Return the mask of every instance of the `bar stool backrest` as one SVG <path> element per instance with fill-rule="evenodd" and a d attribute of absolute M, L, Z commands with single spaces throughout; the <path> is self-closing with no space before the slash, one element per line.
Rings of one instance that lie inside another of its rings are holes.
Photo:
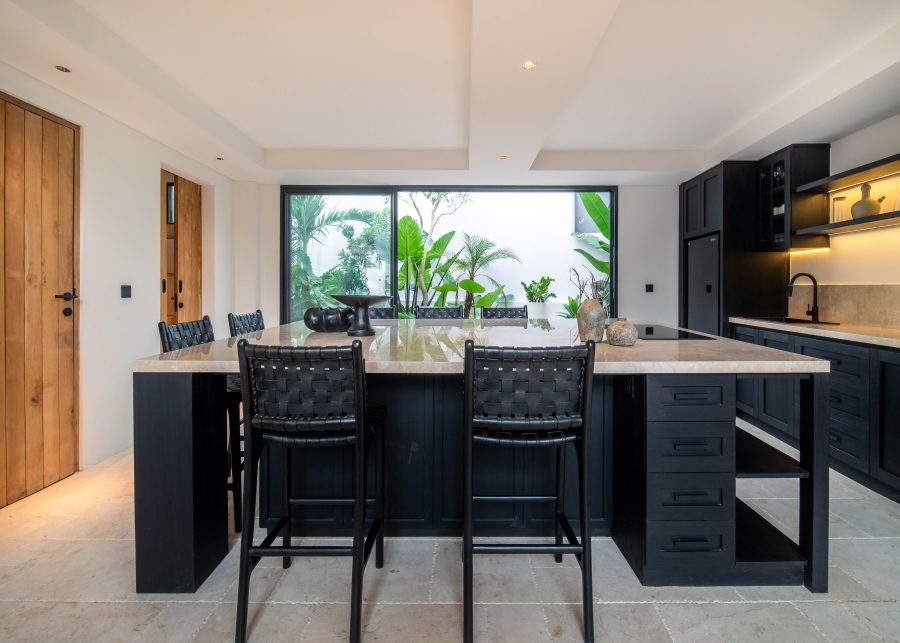
<path fill-rule="evenodd" d="M 390 306 L 378 307 L 369 307 L 369 315 L 370 319 L 393 319 L 397 318 L 397 308 L 395 304 Z"/>
<path fill-rule="evenodd" d="M 528 319 L 527 305 L 520 307 L 511 307 L 491 308 L 481 307 L 481 319 Z"/>
<path fill-rule="evenodd" d="M 276 442 L 314 433 L 355 430 L 360 438 L 365 416 L 364 364 L 361 341 L 355 340 L 351 346 L 327 347 L 288 347 L 251 344 L 242 338 L 238 343 L 238 349 L 244 405 L 245 426 L 262 431 L 267 440 Z"/>
<path fill-rule="evenodd" d="M 210 319 L 208 315 L 199 320 L 170 324 L 160 321 L 158 327 L 163 352 L 167 352 L 214 341 L 215 337 Z"/>
<path fill-rule="evenodd" d="M 418 319 L 461 319 L 463 310 L 462 306 L 452 307 L 425 307 L 415 306 L 415 317 Z"/>
<path fill-rule="evenodd" d="M 229 313 L 228 318 L 229 328 L 231 337 L 258 331 L 264 330 L 265 326 L 261 310 L 258 309 L 252 313 L 241 314 Z"/>
<path fill-rule="evenodd" d="M 585 419 L 590 417 L 591 395 L 595 347 L 592 341 L 576 346 L 536 348 L 517 348 L 477 346 L 469 339 L 465 345 L 465 418 L 474 428 L 488 433 L 501 432 L 513 436 L 517 434 L 534 434 L 539 438 L 549 433 L 581 434 L 585 427 Z"/>

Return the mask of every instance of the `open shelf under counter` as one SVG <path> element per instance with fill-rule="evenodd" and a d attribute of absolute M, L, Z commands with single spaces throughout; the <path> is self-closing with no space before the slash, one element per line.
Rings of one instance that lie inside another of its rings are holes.
<path fill-rule="evenodd" d="M 735 584 L 754 585 L 766 585 L 799 584 L 803 582 L 804 572 L 807 562 L 800 553 L 797 544 L 743 501 L 737 498 L 736 505 L 736 565 Z"/>
<path fill-rule="evenodd" d="M 736 478 L 808 478 L 808 472 L 803 469 L 795 459 L 777 449 L 742 429 L 736 428 Z"/>

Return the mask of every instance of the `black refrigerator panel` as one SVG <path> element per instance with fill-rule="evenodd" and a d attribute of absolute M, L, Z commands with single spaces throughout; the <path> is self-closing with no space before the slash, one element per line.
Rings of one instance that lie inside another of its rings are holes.
<path fill-rule="evenodd" d="M 687 242 L 687 329 L 719 335 L 720 310 L 719 301 L 720 290 L 719 247 L 719 235 L 715 234 Z"/>

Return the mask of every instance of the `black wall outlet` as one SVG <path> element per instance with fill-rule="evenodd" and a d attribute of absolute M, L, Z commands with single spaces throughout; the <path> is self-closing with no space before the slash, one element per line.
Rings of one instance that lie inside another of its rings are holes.
<path fill-rule="evenodd" d="M 650 293 L 654 292 L 654 285 L 651 283 L 647 283 L 649 284 L 645 284 L 645 292 Z"/>
<path fill-rule="evenodd" d="M 122 285 L 121 288 L 121 298 L 131 298 L 132 294 L 131 289 L 131 285 Z"/>

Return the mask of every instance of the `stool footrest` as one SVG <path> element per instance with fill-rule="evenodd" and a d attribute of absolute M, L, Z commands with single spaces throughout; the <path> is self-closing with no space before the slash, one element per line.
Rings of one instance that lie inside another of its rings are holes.
<path fill-rule="evenodd" d="M 556 502 L 558 498 L 554 495 L 491 495 L 489 496 L 477 495 L 472 498 L 474 502 Z"/>
<path fill-rule="evenodd" d="M 582 545 L 528 544 L 498 543 L 485 543 L 473 545 L 473 553 L 484 554 L 575 554 L 580 555 L 583 550 Z"/>
<path fill-rule="evenodd" d="M 352 506 L 355 502 L 353 498 L 290 498 L 289 503 L 293 506 Z M 370 503 L 374 503 L 376 498 L 367 498 L 365 502 Z"/>
<path fill-rule="evenodd" d="M 352 546 L 273 546 L 269 547 L 258 546 L 250 548 L 249 553 L 250 557 L 282 557 L 289 556 L 293 557 L 310 556 L 352 556 L 353 550 Z"/>

